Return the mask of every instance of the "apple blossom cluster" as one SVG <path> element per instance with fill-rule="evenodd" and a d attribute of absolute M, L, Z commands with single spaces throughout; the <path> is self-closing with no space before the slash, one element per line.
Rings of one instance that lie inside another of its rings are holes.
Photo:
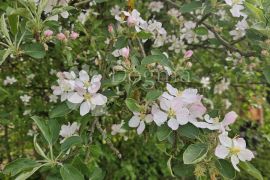
<path fill-rule="evenodd" d="M 101 106 L 105 105 L 107 101 L 107 97 L 99 93 L 98 92 L 101 86 L 101 82 L 102 76 L 100 75 L 95 75 L 90 79 L 90 78 L 87 72 L 83 70 L 81 70 L 77 76 L 73 71 L 69 72 L 59 72 L 57 73 L 58 81 L 57 79 L 58 86 L 52 86 L 53 92 L 53 94 L 62 97 L 60 98 L 62 102 L 67 100 L 67 101 L 76 105 L 80 106 L 80 115 L 83 116 L 85 115 L 96 108 L 97 106 Z"/>
<path fill-rule="evenodd" d="M 61 41 L 67 41 L 69 39 L 74 40 L 78 38 L 79 36 L 80 35 L 76 32 L 73 31 L 69 32 L 67 31 L 64 33 L 61 32 L 56 35 L 56 38 Z M 52 38 L 53 34 L 54 34 L 52 30 L 48 29 L 49 30 L 45 30 L 44 33 L 43 32 L 45 38 L 48 39 Z"/>
<path fill-rule="evenodd" d="M 181 126 L 190 123 L 199 128 L 213 130 L 217 131 L 220 135 L 219 136 L 220 144 L 216 147 L 215 154 L 219 159 L 231 158 L 231 161 L 235 169 L 239 171 L 239 169 L 236 165 L 241 161 L 250 161 L 254 156 L 250 150 L 246 149 L 245 140 L 242 138 L 236 138 L 232 139 L 228 137 L 228 131 L 230 131 L 229 125 L 233 124 L 238 116 L 234 111 L 228 112 L 225 116 L 221 122 L 218 117 L 214 118 L 210 117 L 209 114 L 206 114 L 207 109 L 201 102 L 203 96 L 199 94 L 197 89 L 186 89 L 183 91 L 178 90 L 168 83 L 166 87 L 167 91 L 162 94 L 158 99 L 157 103 L 152 104 L 151 112 L 149 112 L 148 108 L 142 108 L 142 112 L 133 112 L 133 116 L 131 118 L 128 123 L 129 127 L 136 128 L 137 130 L 137 134 L 140 135 L 144 131 L 146 123 L 148 124 L 154 121 L 157 126 L 159 126 L 166 124 L 173 130 L 177 130 Z M 120 129 L 122 126 L 122 122 L 119 127 Z"/>
<path fill-rule="evenodd" d="M 60 129 L 59 135 L 63 137 L 64 139 L 60 142 L 62 143 L 66 138 L 76 135 L 76 134 L 79 130 L 80 126 L 77 122 L 73 122 L 71 125 L 69 121 L 68 124 L 69 125 L 62 125 L 61 127 L 61 131 Z"/>
<path fill-rule="evenodd" d="M 122 24 L 125 23 L 126 23 L 128 27 L 134 27 L 137 33 L 143 30 L 143 31 L 148 32 L 152 34 L 152 38 L 155 40 L 153 46 L 155 47 L 159 47 L 163 45 L 164 45 L 166 38 L 167 33 L 165 29 L 162 27 L 162 23 L 159 22 L 155 20 L 149 20 L 148 22 L 142 19 L 139 12 L 135 9 L 131 11 L 133 12 L 122 11 L 120 14 L 116 14 L 115 17 L 115 19 Z"/>

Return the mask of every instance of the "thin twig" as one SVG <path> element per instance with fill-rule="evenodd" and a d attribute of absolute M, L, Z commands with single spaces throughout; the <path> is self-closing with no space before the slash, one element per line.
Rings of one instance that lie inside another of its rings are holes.
<path fill-rule="evenodd" d="M 141 53 L 143 54 L 143 57 L 146 57 L 146 54 L 143 46 L 139 38 L 137 38 L 137 39 Z"/>
<path fill-rule="evenodd" d="M 204 22 L 203 22 L 208 16 L 204 17 L 206 18 L 202 18 L 203 20 L 203 21 L 197 19 L 194 15 L 190 14 L 186 14 L 186 16 L 192 17 L 193 20 L 197 22 L 197 24 L 200 23 L 204 25 L 207 29 L 213 33 L 217 40 L 219 40 L 223 46 L 224 46 L 230 51 L 238 52 L 241 55 L 246 57 L 250 57 L 255 55 L 255 52 L 253 51 L 244 52 L 241 50 L 237 48 L 227 41 L 216 31 L 214 27 Z M 163 0 L 166 2 L 178 8 L 181 8 L 181 6 L 174 2 L 170 0 Z M 185 15 L 184 13 L 183 15 Z"/>
<path fill-rule="evenodd" d="M 109 139 L 111 138 L 108 138 L 106 133 L 105 130 L 103 130 L 99 121 L 97 121 L 96 124 L 96 126 L 98 130 L 102 135 L 104 139 L 108 145 L 111 150 L 116 154 L 119 159 L 123 158 L 122 157 L 122 156 L 118 149 L 114 147 L 114 146 L 111 140 Z"/>

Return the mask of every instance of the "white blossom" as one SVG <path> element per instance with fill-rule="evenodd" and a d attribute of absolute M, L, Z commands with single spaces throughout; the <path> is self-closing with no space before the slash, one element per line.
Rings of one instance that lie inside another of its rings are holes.
<path fill-rule="evenodd" d="M 137 133 L 138 135 L 142 134 L 143 130 L 144 132 L 145 126 L 145 122 L 147 123 L 151 123 L 153 120 L 153 118 L 151 114 L 146 114 L 142 112 L 133 112 L 133 116 L 132 117 L 129 121 L 128 123 L 129 127 L 137 128 Z"/>
<path fill-rule="evenodd" d="M 49 102 L 51 102 L 56 103 L 58 99 L 58 96 L 52 94 L 50 95 L 49 96 Z"/>
<path fill-rule="evenodd" d="M 233 166 L 237 171 L 240 171 L 237 165 L 240 161 L 250 161 L 254 158 L 254 154 L 250 150 L 246 148 L 246 143 L 244 139 L 242 138 L 236 138 L 232 139 L 229 137 L 228 137 L 227 133 L 225 133 L 220 135 L 219 136 L 219 140 L 220 144 L 216 147 L 215 151 L 215 155 L 219 158 L 223 159 L 228 158 L 230 158 Z"/>
<path fill-rule="evenodd" d="M 229 89 L 230 81 L 225 79 L 224 77 L 221 82 L 219 84 L 215 85 L 214 89 L 214 93 L 217 94 L 221 94 L 225 91 Z"/>
<path fill-rule="evenodd" d="M 160 10 L 164 8 L 164 6 L 163 2 L 157 1 L 153 1 L 149 3 L 148 8 L 153 12 L 160 12 Z"/>
<path fill-rule="evenodd" d="M 4 79 L 3 83 L 6 87 L 6 85 L 11 85 L 17 82 L 17 79 L 14 77 L 7 76 L 5 80 Z"/>
<path fill-rule="evenodd" d="M 71 136 L 75 135 L 75 133 L 79 130 L 80 126 L 77 122 L 73 122 L 70 126 L 70 122 L 68 122 L 68 125 L 62 125 L 61 127 L 60 134 L 59 132 L 60 136 L 61 136 L 65 138 L 71 137 Z"/>
<path fill-rule="evenodd" d="M 21 95 L 20 98 L 22 102 L 26 105 L 30 102 L 31 96 L 24 94 L 26 95 Z"/>
<path fill-rule="evenodd" d="M 120 124 L 113 124 L 111 127 L 111 131 L 112 129 L 111 133 L 112 135 L 121 134 L 126 132 L 126 130 L 122 128 L 124 124 L 124 123 L 123 119 Z"/>
<path fill-rule="evenodd" d="M 200 82 L 203 86 L 204 88 L 208 88 L 209 90 L 210 86 L 209 88 L 210 82 L 210 77 L 202 77 L 200 81 Z"/>

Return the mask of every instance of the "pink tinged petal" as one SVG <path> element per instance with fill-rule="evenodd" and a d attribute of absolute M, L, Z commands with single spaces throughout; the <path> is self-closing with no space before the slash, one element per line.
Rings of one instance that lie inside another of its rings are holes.
<path fill-rule="evenodd" d="M 137 129 L 137 134 L 139 135 L 143 133 L 141 132 L 143 132 L 145 128 L 145 124 L 144 121 L 140 121 L 139 127 Z"/>
<path fill-rule="evenodd" d="M 226 4 L 230 5 L 231 7 L 232 3 L 232 0 L 225 0 Z"/>
<path fill-rule="evenodd" d="M 218 145 L 215 150 L 215 154 L 218 158 L 225 159 L 229 154 L 229 149 L 227 147 L 220 145 Z"/>
<path fill-rule="evenodd" d="M 101 83 L 99 82 L 95 82 L 93 83 L 92 83 L 90 87 L 89 86 L 88 90 L 90 93 L 95 93 L 100 89 L 101 85 Z"/>
<path fill-rule="evenodd" d="M 74 93 L 68 97 L 68 101 L 72 103 L 76 103 L 74 104 L 79 103 L 80 103 L 85 99 L 76 92 Z"/>
<path fill-rule="evenodd" d="M 233 124 L 238 116 L 234 111 L 230 111 L 232 112 L 227 113 L 224 118 L 223 122 L 224 126 L 229 126 L 227 125 Z"/>
<path fill-rule="evenodd" d="M 234 142 L 234 146 L 240 147 L 241 149 L 245 149 L 246 147 L 246 141 L 242 138 L 238 138 L 233 141 Z"/>
<path fill-rule="evenodd" d="M 236 155 L 232 155 L 231 157 L 231 161 L 233 166 L 235 169 L 236 170 L 239 172 L 240 170 L 237 166 L 237 165 L 239 162 L 239 160 Z"/>
<path fill-rule="evenodd" d="M 198 103 L 197 104 L 193 104 L 189 109 L 190 113 L 191 114 L 195 117 L 201 118 L 204 114 L 206 112 L 206 108 L 202 105 L 204 104 Z"/>
<path fill-rule="evenodd" d="M 92 105 L 88 102 L 83 102 L 80 106 L 80 115 L 83 116 L 88 113 L 89 113 L 91 106 Z"/>
<path fill-rule="evenodd" d="M 168 126 L 173 130 L 177 130 L 179 126 L 179 124 L 177 120 L 173 118 L 171 118 L 168 122 Z"/>
<path fill-rule="evenodd" d="M 89 81 L 89 76 L 87 72 L 83 70 L 82 69 L 79 73 L 79 77 L 81 81 Z"/>
<path fill-rule="evenodd" d="M 239 159 L 242 161 L 250 161 L 254 158 L 254 154 L 252 153 L 253 152 L 247 149 L 244 149 L 242 150 L 237 154 Z"/>
<path fill-rule="evenodd" d="M 138 116 L 134 115 L 129 121 L 128 125 L 130 126 L 128 127 L 138 127 L 140 123 L 140 118 Z"/>
<path fill-rule="evenodd" d="M 172 95 L 175 96 L 177 96 L 178 92 L 179 91 L 170 84 L 168 82 L 166 86 L 168 92 Z"/>
<path fill-rule="evenodd" d="M 230 138 L 225 134 L 221 134 L 217 137 L 219 137 L 219 140 L 222 145 L 226 147 L 232 147 L 232 143 L 233 143 L 231 138 Z"/>
<path fill-rule="evenodd" d="M 202 122 L 200 122 L 196 120 L 189 120 L 190 124 L 191 123 L 198 128 L 207 128 L 208 127 L 208 123 Z"/>
<path fill-rule="evenodd" d="M 176 114 L 176 117 L 179 124 L 182 125 L 187 124 L 189 120 L 188 115 L 189 117 L 189 113 L 188 109 L 184 108 L 183 108 L 179 110 L 178 110 Z"/>
<path fill-rule="evenodd" d="M 99 94 L 94 94 L 91 99 L 91 103 L 93 103 L 95 105 L 102 105 L 106 104 L 107 100 L 107 97 L 103 95 L 98 93 Z"/>

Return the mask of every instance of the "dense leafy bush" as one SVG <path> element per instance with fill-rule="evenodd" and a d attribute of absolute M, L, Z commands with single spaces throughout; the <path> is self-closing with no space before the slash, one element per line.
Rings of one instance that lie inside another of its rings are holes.
<path fill-rule="evenodd" d="M 268 109 L 270 74 L 269 57 L 270 31 L 268 23 L 270 2 L 265 0 L 187 0 L 177 1 L 165 0 L 155 1 L 59 0 L 21 0 L 9 1 L 1 0 L 0 5 L 0 71 L 0 88 L 1 156 L 1 179 L 62 179 L 66 180 L 97 179 L 243 179 L 270 179 L 269 146 L 270 137 Z"/>

